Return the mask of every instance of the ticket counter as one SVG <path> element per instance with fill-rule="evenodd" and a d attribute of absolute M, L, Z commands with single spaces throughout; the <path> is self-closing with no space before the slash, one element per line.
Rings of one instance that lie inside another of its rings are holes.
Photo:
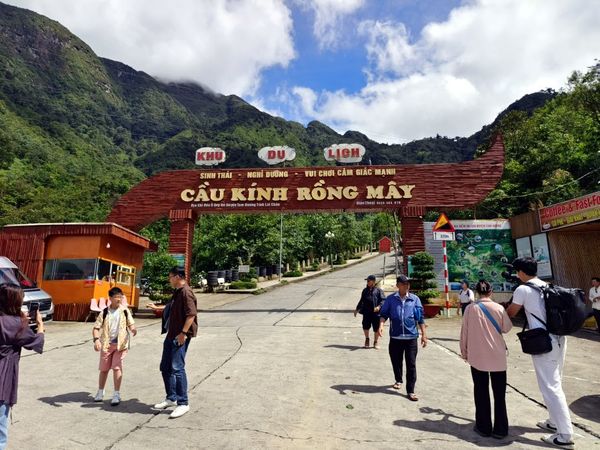
<path fill-rule="evenodd" d="M 0 234 L 0 254 L 17 261 L 18 266 L 30 271 L 26 274 L 34 279 L 41 288 L 50 294 L 55 305 L 54 320 L 82 320 L 87 316 L 91 299 L 99 300 L 108 298 L 108 291 L 114 286 L 122 289 L 129 306 L 134 309 L 138 307 L 139 299 L 138 279 L 142 268 L 144 252 L 155 249 L 155 245 L 147 239 L 116 224 L 44 224 L 42 225 L 13 225 L 5 226 Z M 8 240 L 13 241 L 9 246 Z"/>

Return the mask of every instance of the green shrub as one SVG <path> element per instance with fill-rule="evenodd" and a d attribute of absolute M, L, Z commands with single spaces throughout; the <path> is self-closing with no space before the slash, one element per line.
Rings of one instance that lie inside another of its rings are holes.
<path fill-rule="evenodd" d="M 240 281 L 250 281 L 257 278 L 257 274 L 255 269 L 253 268 L 252 267 L 248 273 L 240 273 L 239 275 Z"/>
<path fill-rule="evenodd" d="M 411 276 L 412 280 L 412 286 L 415 290 L 415 294 L 420 298 L 423 304 L 427 304 L 430 303 L 430 299 L 438 297 L 440 294 L 438 290 L 434 289 L 438 284 L 432 279 L 435 279 L 435 273 L 433 272 L 434 264 L 434 260 L 433 256 L 426 252 L 416 252 L 411 258 L 413 269 Z"/>
<path fill-rule="evenodd" d="M 361 255 L 357 254 L 353 254 L 349 256 L 348 259 L 361 259 Z"/>
<path fill-rule="evenodd" d="M 303 274 L 301 271 L 297 270 L 292 270 L 294 271 L 290 271 L 283 274 L 283 277 L 288 277 L 286 278 L 293 277 L 299 277 L 303 275 Z"/>
<path fill-rule="evenodd" d="M 318 264 L 315 260 L 310 266 L 305 269 L 305 271 L 312 271 L 310 272 L 318 271 L 320 266 L 319 263 Z"/>
<path fill-rule="evenodd" d="M 257 285 L 256 281 L 243 281 L 239 280 L 241 281 L 235 281 L 230 284 L 230 289 L 254 289 L 258 286 Z"/>

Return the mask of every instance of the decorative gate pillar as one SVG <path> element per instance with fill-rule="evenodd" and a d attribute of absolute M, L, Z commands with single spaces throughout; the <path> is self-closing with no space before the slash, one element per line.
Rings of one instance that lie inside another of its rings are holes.
<path fill-rule="evenodd" d="M 197 220 L 197 214 L 192 210 L 189 209 L 185 210 L 169 210 L 170 229 L 169 244 L 169 254 L 184 254 L 184 265 L 187 281 L 190 282 L 190 276 L 192 249 L 192 245 L 194 233 L 194 227 Z"/>
<path fill-rule="evenodd" d="M 404 269 L 405 273 L 407 270 L 406 257 L 417 252 L 425 250 L 425 243 L 423 217 L 426 211 L 425 207 L 417 206 L 407 206 L 400 209 L 401 230 L 403 254 L 403 258 L 405 259 Z"/>

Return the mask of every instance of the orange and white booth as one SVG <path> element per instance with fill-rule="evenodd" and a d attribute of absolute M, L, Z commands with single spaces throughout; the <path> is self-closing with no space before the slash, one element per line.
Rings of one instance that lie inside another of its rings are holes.
<path fill-rule="evenodd" d="M 6 256 L 18 265 L 24 273 L 37 282 L 38 286 L 50 294 L 55 306 L 54 320 L 84 320 L 89 313 L 91 304 L 105 304 L 110 289 L 116 286 L 123 290 L 128 305 L 134 309 L 138 307 L 139 300 L 138 279 L 142 268 L 144 252 L 156 250 L 156 245 L 146 238 L 115 223 L 76 223 L 71 224 L 53 224 L 7 225 L 0 230 L 0 255 Z"/>

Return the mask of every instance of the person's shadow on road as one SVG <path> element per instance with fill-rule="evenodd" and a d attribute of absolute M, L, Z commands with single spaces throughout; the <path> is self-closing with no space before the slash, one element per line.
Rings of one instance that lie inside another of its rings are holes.
<path fill-rule="evenodd" d="M 365 346 L 347 345 L 336 344 L 333 344 L 329 345 L 325 345 L 324 348 L 334 348 L 352 351 L 357 351 L 355 350 L 363 349 L 368 350 L 368 348 L 363 347 Z"/>
<path fill-rule="evenodd" d="M 572 411 L 582 418 L 596 422 L 600 422 L 600 416 L 598 413 L 600 410 L 600 397 L 599 393 L 594 395 L 589 395 L 581 397 L 571 403 L 570 408 Z"/>
<path fill-rule="evenodd" d="M 107 397 L 103 402 L 94 402 L 94 397 L 88 392 L 72 392 L 50 397 L 42 397 L 37 399 L 54 407 L 62 407 L 67 404 L 79 404 L 83 408 L 92 408 L 119 413 L 127 413 L 148 414 L 155 415 L 160 414 L 160 410 L 155 410 L 149 405 L 141 402 L 137 399 L 131 399 L 123 400 L 117 407 L 110 404 L 111 396 Z"/>
<path fill-rule="evenodd" d="M 331 386 L 331 389 L 337 390 L 341 395 L 346 395 L 349 393 L 365 393 L 370 394 L 381 393 L 399 396 L 400 395 L 399 391 L 392 389 L 390 385 L 379 386 L 373 385 L 359 385 L 341 384 Z"/>
<path fill-rule="evenodd" d="M 542 432 L 542 429 L 517 426 L 510 426 L 509 430 L 509 434 L 505 439 L 500 439 L 481 437 L 473 431 L 474 424 L 473 420 L 445 412 L 441 409 L 436 409 L 428 407 L 420 407 L 420 412 L 424 414 L 434 414 L 440 416 L 440 420 L 425 418 L 413 421 L 407 420 L 397 420 L 393 422 L 396 426 L 409 428 L 430 433 L 442 434 L 452 436 L 470 443 L 474 443 L 481 447 L 505 447 L 509 446 L 514 442 L 522 443 L 527 445 L 548 448 L 543 442 L 537 441 L 522 437 L 521 435 L 530 432 Z"/>

